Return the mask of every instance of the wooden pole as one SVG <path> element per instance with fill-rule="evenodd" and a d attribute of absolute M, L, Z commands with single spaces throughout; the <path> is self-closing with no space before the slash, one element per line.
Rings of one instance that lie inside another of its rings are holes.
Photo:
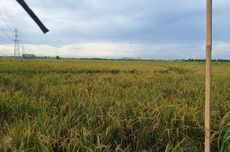
<path fill-rule="evenodd" d="M 211 66 L 212 58 L 212 19 L 212 0 L 206 0 L 207 5 L 206 14 L 207 12 L 206 21 L 206 60 L 206 79 L 205 104 L 205 152 L 210 152 L 211 150 L 211 82 L 212 64 Z"/>

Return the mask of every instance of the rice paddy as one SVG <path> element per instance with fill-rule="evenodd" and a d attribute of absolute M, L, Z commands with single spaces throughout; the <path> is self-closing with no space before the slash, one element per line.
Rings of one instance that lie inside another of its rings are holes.
<path fill-rule="evenodd" d="M 199 152 L 204 150 L 204 91 L 205 63 L 201 62 L 150 61 L 81 60 L 55 60 L 41 59 L 33 60 L 11 59 L 0 59 L 0 151 L 51 152 L 61 152 L 90 151 L 94 152 L 109 151 L 132 151 L 175 152 L 179 151 L 184 152 Z M 213 65 L 212 120 L 212 151 L 230 152 L 230 63 L 215 62 Z"/>

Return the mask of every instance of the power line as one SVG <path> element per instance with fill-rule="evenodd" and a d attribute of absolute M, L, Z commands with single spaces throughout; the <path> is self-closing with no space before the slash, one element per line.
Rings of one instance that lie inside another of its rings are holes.
<path fill-rule="evenodd" d="M 13 32 L 13 28 L 10 26 L 5 22 L 3 24 L 1 21 L 1 26 L 8 30 L 8 31 Z M 5 21 L 3 18 L 1 20 Z"/>
<path fill-rule="evenodd" d="M 14 28 L 8 24 L 7 24 L 6 20 L 2 18 L 2 19 L 0 20 L 5 21 L 1 24 L 3 25 L 3 23 L 4 23 L 5 27 L 9 29 L 8 30 L 12 32 Z"/>
<path fill-rule="evenodd" d="M 6 27 L 7 27 L 10 32 L 12 32 L 12 28 L 8 25 L 6 24 L 2 24 L 2 22 L 0 22 L 0 29 L 5 35 L 6 36 L 11 40 L 13 40 L 12 36 L 7 32 Z M 2 18 L 2 14 L 1 12 L 1 17 L 4 21 L 4 18 Z M 5 21 L 5 23 L 6 23 L 6 22 Z M 5 25 L 6 25 L 6 26 L 5 27 Z"/>
<path fill-rule="evenodd" d="M 6 36 L 12 41 L 14 40 L 7 32 L 5 29 L 0 26 L 0 29 L 5 35 Z"/>
<path fill-rule="evenodd" d="M 8 13 L 4 7 L 2 8 L 4 9 L 2 9 L 5 14 L 6 15 L 9 22 L 12 27 L 15 27 L 13 26 L 14 24 L 11 19 L 11 17 Z"/>
<path fill-rule="evenodd" d="M 8 20 L 9 25 L 8 23 L 6 26 L 12 31 L 14 31 L 14 26 L 12 25 L 14 25 L 12 21 L 10 16 L 6 10 L 2 5 L 0 5 L 1 13 L 3 21 L 4 19 L 6 24 Z M 5 16 L 5 20 L 4 18 Z"/>
<path fill-rule="evenodd" d="M 0 12 L 1 21 L 2 21 L 4 22 L 0 22 L 2 28 L 6 28 L 7 29 L 11 32 L 13 32 L 13 30 L 12 26 L 9 25 L 6 20 L 3 16 L 3 14 L 4 13 Z"/>

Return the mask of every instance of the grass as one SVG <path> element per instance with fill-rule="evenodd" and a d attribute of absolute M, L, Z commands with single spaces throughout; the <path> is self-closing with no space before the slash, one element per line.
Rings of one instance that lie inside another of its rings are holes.
<path fill-rule="evenodd" d="M 204 76 L 205 67 L 204 63 L 198 62 L 171 62 L 149 61 L 113 61 L 93 60 L 89 61 L 81 60 L 30 60 L 8 59 L 0 59 L 0 151 L 48 151 L 52 152 L 71 151 L 150 151 L 159 152 L 184 151 L 199 152 L 204 150 Z M 213 81 L 212 124 L 212 151 L 230 152 L 230 63 L 224 63 L 216 62 L 213 67 Z"/>

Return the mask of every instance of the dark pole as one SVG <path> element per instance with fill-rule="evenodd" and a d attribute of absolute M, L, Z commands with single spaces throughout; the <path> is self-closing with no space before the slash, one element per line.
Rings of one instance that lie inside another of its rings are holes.
<path fill-rule="evenodd" d="M 17 1 L 24 9 L 30 16 L 37 24 L 43 32 L 43 33 L 47 33 L 49 31 L 45 26 L 39 19 L 35 14 L 29 7 L 25 2 L 24 0 L 17 0 Z"/>

